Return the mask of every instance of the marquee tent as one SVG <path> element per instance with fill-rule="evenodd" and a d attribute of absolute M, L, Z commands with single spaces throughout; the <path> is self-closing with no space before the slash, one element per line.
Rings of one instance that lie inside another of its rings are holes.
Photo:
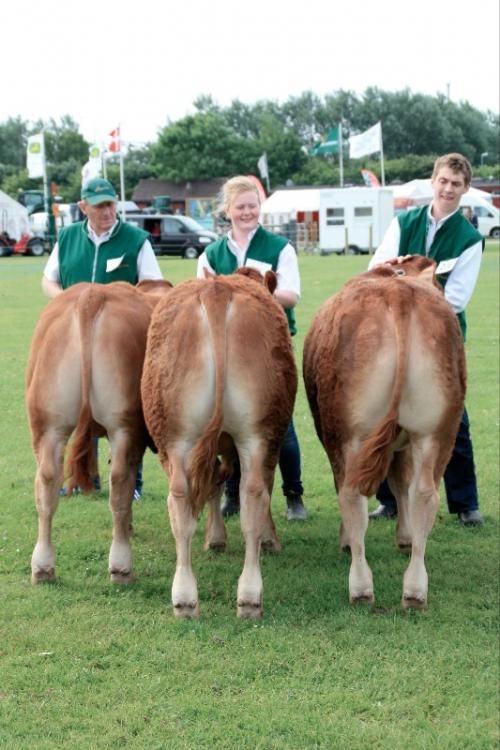
<path fill-rule="evenodd" d="M 2 191 L 0 189 L 0 232 L 6 232 L 10 238 L 19 241 L 22 235 L 27 233 L 30 234 L 30 227 L 27 209 Z"/>

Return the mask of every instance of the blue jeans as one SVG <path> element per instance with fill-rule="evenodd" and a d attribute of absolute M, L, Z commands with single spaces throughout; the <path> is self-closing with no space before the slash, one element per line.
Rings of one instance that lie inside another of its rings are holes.
<path fill-rule="evenodd" d="M 301 459 L 299 442 L 295 431 L 292 418 L 289 423 L 283 441 L 280 452 L 279 461 L 279 465 L 282 477 L 282 489 L 284 495 L 292 494 L 303 495 L 303 486 L 301 480 Z M 239 461 L 237 457 L 234 467 L 233 474 L 226 480 L 225 487 L 225 492 L 228 497 L 237 497 L 239 494 L 239 486 L 241 474 Z"/>
<path fill-rule="evenodd" d="M 444 481 L 449 512 L 455 514 L 478 509 L 478 494 L 472 443 L 470 434 L 468 414 L 464 408 L 451 458 L 444 472 Z M 396 501 L 385 479 L 377 491 L 376 496 L 380 503 L 392 510 L 397 511 Z"/>

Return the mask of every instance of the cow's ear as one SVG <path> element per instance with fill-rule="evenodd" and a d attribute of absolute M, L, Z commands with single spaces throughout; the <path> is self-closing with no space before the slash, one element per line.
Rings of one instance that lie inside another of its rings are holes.
<path fill-rule="evenodd" d="M 271 294 L 273 294 L 277 287 L 277 277 L 274 271 L 269 270 L 265 272 L 264 279 L 264 284 L 268 289 Z"/>
<path fill-rule="evenodd" d="M 419 278 L 424 281 L 431 284 L 436 285 L 435 272 L 436 264 L 432 262 L 432 264 L 423 269 L 419 274 Z"/>

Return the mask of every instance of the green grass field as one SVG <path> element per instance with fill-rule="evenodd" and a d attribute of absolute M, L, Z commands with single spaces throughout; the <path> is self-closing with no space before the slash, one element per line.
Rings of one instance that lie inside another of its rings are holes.
<path fill-rule="evenodd" d="M 264 617 L 260 622 L 240 621 L 235 616 L 236 585 L 243 564 L 243 544 L 237 518 L 228 521 L 228 547 L 224 555 L 202 552 L 202 518 L 193 545 L 193 561 L 200 592 L 201 620 L 178 622 L 173 616 L 169 597 L 176 556 L 165 507 L 166 481 L 155 455 L 145 455 L 145 499 L 135 506 L 134 557 L 137 583 L 124 589 L 109 584 L 107 566 L 111 527 L 106 487 L 100 495 L 62 499 L 54 522 L 58 583 L 33 587 L 30 583 L 30 558 L 38 527 L 33 498 L 34 465 L 24 405 L 24 371 L 33 327 L 45 302 L 39 287 L 44 260 L 12 257 L 0 260 L 1 359 L 0 484 L 0 746 L 5 750 L 144 748 L 148 750 L 359 750 L 366 748 L 385 750 L 488 750 L 498 746 L 499 635 L 498 630 L 498 332 L 498 246 L 490 244 L 485 253 L 479 284 L 469 310 L 468 364 L 469 386 L 467 401 L 476 453 L 481 509 L 487 521 L 482 529 L 464 529 L 447 512 L 444 497 L 428 544 L 429 608 L 424 613 L 403 612 L 399 606 L 406 558 L 394 549 L 394 522 L 372 522 L 367 533 L 367 558 L 374 574 L 376 606 L 353 608 L 348 604 L 347 583 L 349 557 L 338 550 L 339 513 L 328 462 L 316 437 L 301 383 L 294 416 L 303 454 L 303 475 L 310 520 L 298 525 L 287 524 L 278 479 L 272 505 L 283 552 L 263 557 Z M 365 269 L 366 257 L 300 257 L 303 297 L 296 313 L 300 330 L 296 343 L 299 371 L 303 337 L 319 305 L 353 275 Z M 194 261 L 161 259 L 164 276 L 175 283 L 196 273 Z M 101 470 L 106 479 L 105 441 L 101 446 Z"/>

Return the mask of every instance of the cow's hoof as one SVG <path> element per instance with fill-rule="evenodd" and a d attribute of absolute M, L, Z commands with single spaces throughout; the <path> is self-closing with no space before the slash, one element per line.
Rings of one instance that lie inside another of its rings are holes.
<path fill-rule="evenodd" d="M 214 540 L 212 541 L 206 541 L 204 545 L 204 550 L 207 551 L 212 550 L 216 552 L 221 552 L 225 551 L 226 547 L 226 540 Z"/>
<path fill-rule="evenodd" d="M 405 609 L 413 609 L 422 610 L 427 607 L 427 598 L 425 594 L 421 593 L 411 594 L 404 594 L 402 598 L 402 607 Z"/>
<path fill-rule="evenodd" d="M 199 618 L 199 607 L 198 602 L 191 602 L 187 603 L 178 603 L 173 605 L 173 609 L 175 617 L 182 619 L 195 619 Z"/>
<path fill-rule="evenodd" d="M 282 546 L 277 537 L 271 538 L 261 541 L 261 547 L 264 552 L 279 552 L 282 550 Z"/>
<path fill-rule="evenodd" d="M 54 567 L 46 569 L 38 569 L 32 571 L 31 579 L 31 583 L 34 585 L 45 582 L 50 583 L 54 583 L 56 579 Z"/>
<path fill-rule="evenodd" d="M 262 617 L 263 611 L 261 602 L 246 602 L 242 601 L 237 603 L 237 617 L 245 619 L 258 619 Z"/>
<path fill-rule="evenodd" d="M 351 604 L 356 605 L 358 604 L 363 605 L 372 605 L 375 601 L 375 597 L 373 591 L 366 591 L 350 595 L 349 599 Z"/>
<path fill-rule="evenodd" d="M 128 572 L 122 571 L 116 571 L 110 570 L 110 578 L 112 583 L 120 585 L 126 585 L 134 583 L 136 579 L 132 571 Z"/>

